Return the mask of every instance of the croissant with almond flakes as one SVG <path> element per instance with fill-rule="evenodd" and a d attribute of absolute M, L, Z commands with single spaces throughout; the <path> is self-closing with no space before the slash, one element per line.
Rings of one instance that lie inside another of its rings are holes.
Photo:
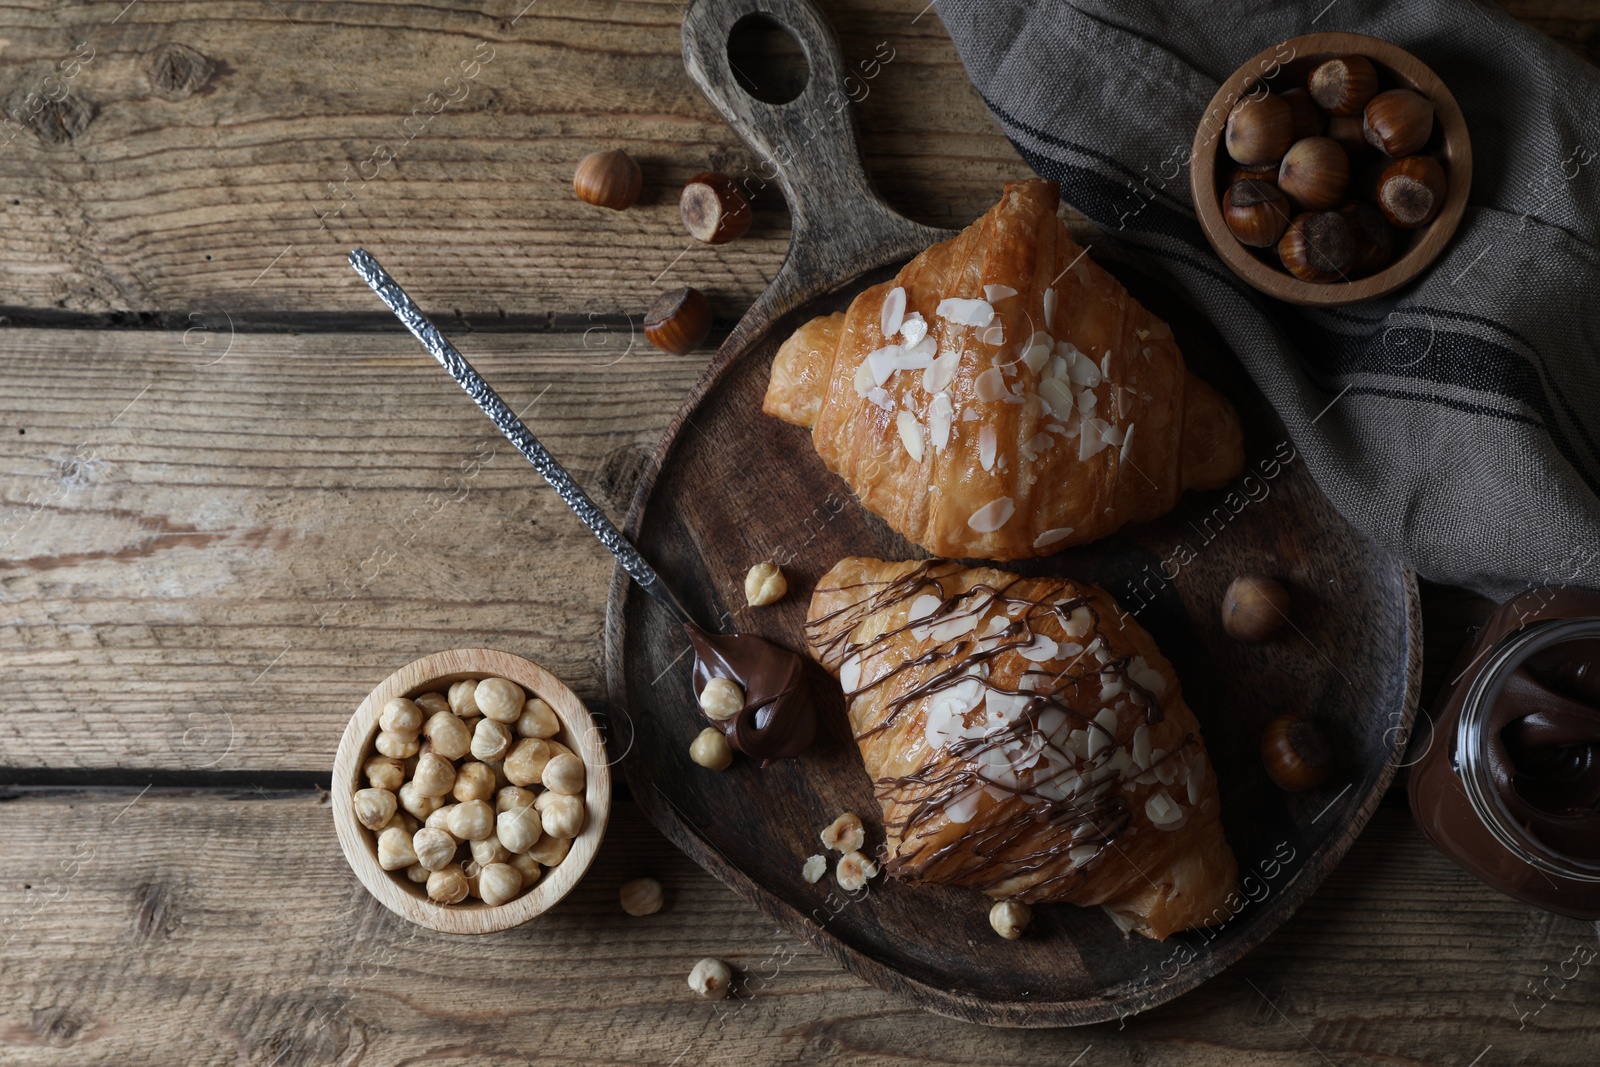
<path fill-rule="evenodd" d="M 1057 190 L 1054 182 L 1031 180 L 1007 184 L 1002 201 L 957 236 L 919 253 L 893 280 L 866 289 L 843 311 L 803 324 L 776 353 L 763 411 L 811 430 L 814 445 L 829 469 L 841 475 L 863 503 L 903 535 L 936 555 L 1004 560 L 1046 555 L 1169 512 L 1185 488 L 1218 488 L 1238 474 L 1243 462 L 1241 427 L 1224 397 L 1188 371 L 1168 326 L 1144 309 L 1113 277 L 1087 257 L 1056 216 Z"/>

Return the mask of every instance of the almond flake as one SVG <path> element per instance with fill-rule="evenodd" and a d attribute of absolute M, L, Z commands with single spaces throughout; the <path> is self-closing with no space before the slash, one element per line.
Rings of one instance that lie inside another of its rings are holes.
<path fill-rule="evenodd" d="M 881 315 L 881 328 L 883 336 L 886 339 L 900 332 L 907 301 L 905 289 L 896 285 L 887 295 L 882 306 Z"/>
<path fill-rule="evenodd" d="M 1099 420 L 1085 419 L 1082 431 L 1079 438 L 1079 460 L 1085 460 L 1097 454 L 1106 447 L 1106 442 L 1101 434 L 1095 430 L 1094 425 Z"/>
<path fill-rule="evenodd" d="M 1089 415 L 1095 411 L 1098 400 L 1097 396 L 1090 388 L 1086 388 L 1077 394 L 1077 407 L 1082 414 Z"/>
<path fill-rule="evenodd" d="M 978 400 L 986 402 L 992 402 L 1000 400 L 1007 395 L 1008 391 L 1003 375 L 997 368 L 990 368 L 978 375 L 974 381 L 974 391 Z"/>
<path fill-rule="evenodd" d="M 1068 527 L 1047 530 L 1037 536 L 1033 542 L 1033 548 L 1042 548 L 1058 542 L 1070 536 L 1073 532 L 1073 528 Z"/>
<path fill-rule="evenodd" d="M 1080 358 L 1070 361 L 1067 370 L 1067 376 L 1073 383 L 1090 388 L 1098 385 L 1103 377 L 1100 367 L 1096 365 L 1092 359 L 1085 357 Z"/>
<path fill-rule="evenodd" d="M 884 346 L 869 353 L 865 360 L 870 366 L 875 384 L 882 387 L 896 368 L 895 364 L 901 352 L 901 346 L 892 344 Z"/>
<path fill-rule="evenodd" d="M 1011 497 L 1001 497 L 977 509 L 968 519 L 968 526 L 976 532 L 985 533 L 997 531 L 1006 524 L 1015 513 L 1015 506 Z"/>
<path fill-rule="evenodd" d="M 1127 462 L 1132 440 L 1134 435 L 1135 425 L 1130 423 L 1124 432 L 1123 439 L 1119 454 L 1119 463 L 1125 463 Z"/>
<path fill-rule="evenodd" d="M 987 327 L 994 319 L 994 310 L 987 301 L 969 298 L 945 298 L 940 301 L 936 309 L 936 314 L 940 317 L 961 325 L 977 327 Z"/>
<path fill-rule="evenodd" d="M 881 387 L 875 387 L 868 392 L 866 399 L 885 410 L 893 410 L 895 406 L 894 400 L 886 390 Z"/>
<path fill-rule="evenodd" d="M 980 428 L 979 435 L 979 452 L 980 464 L 986 472 L 992 470 L 994 464 L 997 446 L 997 438 L 996 433 L 992 426 L 985 425 Z"/>
<path fill-rule="evenodd" d="M 939 609 L 943 602 L 941 597 L 931 594 L 921 594 L 913 602 L 908 612 L 907 618 L 909 622 L 915 622 L 931 615 Z"/>
<path fill-rule="evenodd" d="M 1053 446 L 1054 440 L 1048 433 L 1040 432 L 1033 437 L 1029 442 L 1029 447 L 1036 453 L 1043 453 Z"/>
<path fill-rule="evenodd" d="M 915 415 L 908 411 L 903 410 L 898 412 L 896 420 L 898 433 L 906 452 L 914 462 L 921 463 L 924 452 L 923 427 Z"/>
<path fill-rule="evenodd" d="M 1103 357 L 1100 364 L 1100 369 L 1102 374 L 1105 378 L 1109 378 L 1109 363 L 1111 358 L 1111 354 L 1108 350 Z"/>
<path fill-rule="evenodd" d="M 961 422 L 974 421 L 978 419 L 978 414 L 976 410 L 970 407 L 963 411 Z"/>
<path fill-rule="evenodd" d="M 1053 288 L 1047 288 L 1043 297 L 1043 309 L 1046 328 L 1053 329 L 1053 318 L 1057 304 L 1057 291 Z"/>
<path fill-rule="evenodd" d="M 941 392 L 934 396 L 930 409 L 929 420 L 929 429 L 935 451 L 941 451 L 948 443 L 953 421 L 954 409 L 948 394 Z"/>
<path fill-rule="evenodd" d="M 1061 418 L 1067 418 L 1074 410 L 1073 397 L 1070 388 L 1058 378 L 1045 378 L 1039 383 L 1039 396 L 1055 415 Z"/>
<path fill-rule="evenodd" d="M 1036 374 L 1049 358 L 1054 347 L 1054 343 L 1050 336 L 1044 331 L 1035 331 L 1023 346 L 1020 358 L 1029 369 Z"/>
<path fill-rule="evenodd" d="M 875 379 L 871 364 L 864 358 L 857 370 L 854 379 L 854 387 L 858 397 L 865 398 L 877 383 Z"/>
<path fill-rule="evenodd" d="M 998 346 L 1004 344 L 1004 328 L 1002 323 L 996 323 L 982 329 L 978 338 L 985 344 Z"/>
<path fill-rule="evenodd" d="M 906 346 L 914 346 L 921 342 L 928 334 L 928 325 L 919 312 L 913 312 L 904 316 L 900 324 L 899 331 Z"/>
<path fill-rule="evenodd" d="M 923 370 L 932 366 L 937 343 L 929 339 L 925 339 L 916 346 L 909 348 L 901 347 L 893 362 L 893 369 L 906 371 Z"/>
<path fill-rule="evenodd" d="M 938 356 L 923 374 L 923 387 L 930 392 L 938 392 L 944 390 L 949 384 L 953 377 L 962 352 L 957 349 Z"/>
<path fill-rule="evenodd" d="M 1154 825 L 1164 828 L 1172 828 L 1184 818 L 1183 808 L 1172 800 L 1164 789 L 1154 794 L 1145 802 L 1145 813 Z"/>
<path fill-rule="evenodd" d="M 848 695 L 854 692 L 859 686 L 861 669 L 861 658 L 859 653 L 854 653 L 841 664 L 839 675 L 839 679 L 843 692 Z"/>
<path fill-rule="evenodd" d="M 1017 290 L 1007 285 L 995 284 L 985 284 L 984 289 L 986 299 L 992 304 L 1000 300 L 1017 295 Z"/>
<path fill-rule="evenodd" d="M 1081 845 L 1068 848 L 1068 857 L 1073 866 L 1081 866 L 1091 860 L 1099 852 L 1099 846 L 1093 845 Z"/>

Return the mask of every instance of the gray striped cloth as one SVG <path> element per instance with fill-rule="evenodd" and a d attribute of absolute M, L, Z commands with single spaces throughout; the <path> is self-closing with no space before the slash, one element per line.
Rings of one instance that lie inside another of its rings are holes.
<path fill-rule="evenodd" d="M 1600 78 L 1593 66 L 1479 0 L 1314 0 L 1310 3 L 1163 0 L 941 0 L 936 5 L 972 80 L 999 125 L 1034 171 L 1061 184 L 1063 199 L 1160 269 L 1213 321 L 1281 417 L 1318 483 L 1346 517 L 1423 576 L 1502 599 L 1537 585 L 1600 585 L 1600 253 L 1600 178 Z M 1187 156 L 1195 129 L 1218 85 L 1254 54 L 1296 35 L 1344 29 L 1390 40 L 1421 58 L 1446 82 L 1464 109 L 1475 154 L 1470 206 L 1452 244 L 1420 281 L 1388 298 L 1334 310 L 1300 309 L 1265 298 L 1233 275 L 1209 248 L 1192 211 Z"/>

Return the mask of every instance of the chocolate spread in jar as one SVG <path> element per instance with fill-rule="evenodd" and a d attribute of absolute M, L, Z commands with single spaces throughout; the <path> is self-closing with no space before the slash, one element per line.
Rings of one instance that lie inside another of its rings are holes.
<path fill-rule="evenodd" d="M 1586 919 L 1600 919 L 1600 592 L 1564 587 L 1531 591 L 1499 607 L 1464 656 L 1457 678 L 1440 699 L 1435 743 L 1415 769 L 1411 781 L 1412 810 L 1429 840 L 1458 863 L 1501 890 L 1559 913 Z"/>
<path fill-rule="evenodd" d="M 713 725 L 723 730 L 731 747 L 761 761 L 796 757 L 810 745 L 815 736 L 816 713 L 800 656 L 757 636 L 713 634 L 690 624 L 684 629 L 696 653 L 692 684 L 697 698 L 711 678 L 726 678 L 738 684 L 745 695 L 745 705 L 735 717 Z"/>

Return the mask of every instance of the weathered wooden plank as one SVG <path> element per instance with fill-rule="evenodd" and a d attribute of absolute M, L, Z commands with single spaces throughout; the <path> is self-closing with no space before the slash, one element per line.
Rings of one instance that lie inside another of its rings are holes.
<path fill-rule="evenodd" d="M 428 652 L 473 645 L 503 648 L 539 661 L 589 699 L 601 695 L 600 635 L 612 559 L 408 335 L 225 335 L 184 339 L 180 332 L 11 331 L 0 398 L 0 650 L 9 668 L 4 717 L 0 715 L 0 764 L 18 766 L 326 770 L 345 721 L 372 685 L 403 663 Z M 640 342 L 628 355 L 621 330 L 591 335 L 483 335 L 460 339 L 465 353 L 619 522 L 637 471 L 704 360 L 667 356 Z"/>
<path fill-rule="evenodd" d="M 1299 914 L 1246 960 L 1188 996 L 1119 1024 L 1055 1031 L 992 1030 L 927 1015 L 856 980 L 768 924 L 663 841 L 628 804 L 620 804 L 596 865 L 567 899 L 533 925 L 476 939 L 436 934 L 406 924 L 367 897 L 340 857 L 327 807 L 311 794 L 146 794 L 130 791 L 24 795 L 5 804 L 0 829 L 0 926 L 6 980 L 0 983 L 0 1056 L 9 1064 L 331 1064 L 404 1062 L 718 1064 L 762 1063 L 1101 1065 L 1313 1064 L 1590 1065 L 1600 987 L 1593 964 L 1563 984 L 1553 979 L 1542 1011 L 1526 987 L 1557 972 L 1579 944 L 1595 947 L 1592 927 L 1539 912 L 1484 889 L 1425 846 L 1403 809 L 1385 807 L 1345 863 Z M 718 1005 L 694 1000 L 683 978 L 702 955 L 726 957 L 744 975 L 739 999 Z M 663 881 L 669 905 L 656 917 L 629 919 L 616 904 L 620 882 L 647 874 Z"/>

